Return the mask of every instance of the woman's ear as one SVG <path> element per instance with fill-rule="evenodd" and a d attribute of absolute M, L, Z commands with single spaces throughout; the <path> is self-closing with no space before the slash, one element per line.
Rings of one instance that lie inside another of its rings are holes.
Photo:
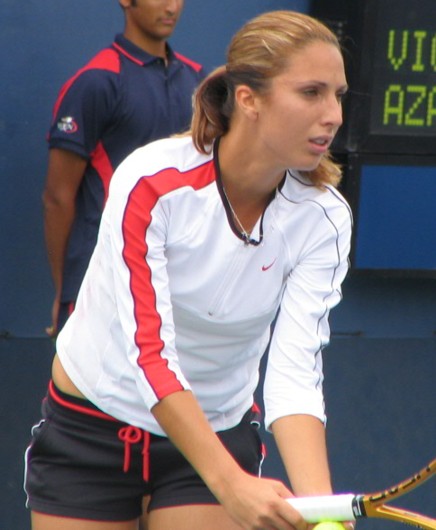
<path fill-rule="evenodd" d="M 238 85 L 235 90 L 235 103 L 242 113 L 249 119 L 254 121 L 257 120 L 258 112 L 259 96 L 255 94 L 253 90 L 249 86 L 245 85 Z"/>

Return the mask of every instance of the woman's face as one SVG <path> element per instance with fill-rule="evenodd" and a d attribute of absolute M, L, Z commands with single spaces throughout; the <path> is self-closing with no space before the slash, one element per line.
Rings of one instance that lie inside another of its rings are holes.
<path fill-rule="evenodd" d="M 334 45 L 320 41 L 315 41 L 293 55 L 286 70 L 272 80 L 270 89 L 267 94 L 259 99 L 257 130 L 262 155 L 269 157 L 282 167 L 303 170 L 312 170 L 318 165 L 322 157 L 327 151 L 338 129 L 342 123 L 342 109 L 341 100 L 347 89 L 343 60 L 340 52 Z"/>

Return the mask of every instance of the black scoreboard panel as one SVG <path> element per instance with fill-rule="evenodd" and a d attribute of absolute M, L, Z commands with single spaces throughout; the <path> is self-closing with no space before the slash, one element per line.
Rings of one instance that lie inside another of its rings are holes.
<path fill-rule="evenodd" d="M 436 150 L 436 0 L 312 0 L 311 14 L 327 23 L 337 34 L 343 46 L 350 92 L 344 106 L 345 122 L 332 149 L 340 152 L 398 153 L 407 154 L 434 154 Z"/>

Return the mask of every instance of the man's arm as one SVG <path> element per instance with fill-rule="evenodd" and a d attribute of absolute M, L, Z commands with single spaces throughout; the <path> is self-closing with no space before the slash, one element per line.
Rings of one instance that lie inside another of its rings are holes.
<path fill-rule="evenodd" d="M 57 332 L 56 328 L 59 304 L 62 286 L 62 278 L 65 254 L 68 240 L 75 215 L 75 198 L 87 164 L 86 160 L 75 153 L 61 149 L 54 148 L 49 151 L 48 168 L 43 196 L 44 216 L 44 228 L 47 253 L 55 288 L 55 297 L 52 314 L 52 327 L 46 330 L 50 335 L 55 336 Z"/>

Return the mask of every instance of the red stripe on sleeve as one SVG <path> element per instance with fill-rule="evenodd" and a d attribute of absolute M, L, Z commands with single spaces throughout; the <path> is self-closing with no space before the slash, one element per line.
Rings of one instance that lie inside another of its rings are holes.
<path fill-rule="evenodd" d="M 134 313 L 137 327 L 135 335 L 135 342 L 139 350 L 138 364 L 142 369 L 158 400 L 172 393 L 184 389 L 175 373 L 168 368 L 168 361 L 163 355 L 165 344 L 161 336 L 161 317 L 157 310 L 156 300 L 159 295 L 154 288 L 151 277 L 151 270 L 147 262 L 147 256 L 149 249 L 147 243 L 147 231 L 152 221 L 152 211 L 161 197 L 172 191 L 184 186 L 189 186 L 197 190 L 209 184 L 215 180 L 213 160 L 188 172 L 182 173 L 173 168 L 166 169 L 152 176 L 142 178 L 131 192 L 127 203 L 122 227 L 124 242 L 123 256 L 130 273 L 130 287 L 134 302 Z"/>

